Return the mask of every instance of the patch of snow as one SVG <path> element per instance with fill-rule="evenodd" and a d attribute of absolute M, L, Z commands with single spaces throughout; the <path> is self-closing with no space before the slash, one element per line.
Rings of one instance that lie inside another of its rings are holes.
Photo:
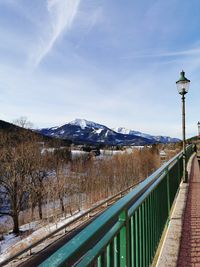
<path fill-rule="evenodd" d="M 80 215 L 85 212 L 85 210 L 81 210 L 83 211 L 78 212 L 72 216 L 70 216 L 66 218 L 64 217 L 60 219 L 58 223 L 52 223 L 39 229 L 35 231 L 27 237 L 21 240 L 20 241 L 20 236 L 17 236 L 13 234 L 8 234 L 10 235 L 5 236 L 5 240 L 1 242 L 1 252 L 0 259 L 0 263 L 5 260 L 9 258 L 13 255 L 21 251 L 21 250 L 38 241 L 42 238 L 46 236 L 57 229 L 73 220 Z M 26 229 L 26 227 L 23 228 Z M 34 222 L 33 225 L 34 227 Z"/>
<path fill-rule="evenodd" d="M 84 119 L 75 119 L 75 120 L 70 122 L 69 124 L 74 125 L 81 127 L 81 129 L 85 129 L 87 127 L 97 129 L 103 129 L 107 128 L 103 125 L 90 121 L 88 121 Z"/>
<path fill-rule="evenodd" d="M 104 130 L 102 129 L 99 129 L 95 130 L 96 133 L 99 134 Z"/>
<path fill-rule="evenodd" d="M 41 154 L 45 154 L 43 153 L 48 152 L 53 153 L 55 150 L 55 148 L 42 148 L 41 150 Z"/>
<path fill-rule="evenodd" d="M 2 254 L 10 247 L 16 243 L 16 242 L 20 241 L 20 236 L 16 236 L 15 234 L 11 233 L 9 234 L 5 234 L 4 236 L 4 240 L 0 241 L 0 254 Z M 0 262 L 3 261 L 1 260 L 2 256 L 0 255 Z"/>
<path fill-rule="evenodd" d="M 11 217 L 6 215 L 2 216 L 0 218 L 0 230 L 4 232 L 6 232 L 10 229 L 12 229 L 13 225 L 13 221 Z"/>
<path fill-rule="evenodd" d="M 55 130 L 59 128 L 59 126 L 57 126 L 49 128 L 49 130 Z"/>
<path fill-rule="evenodd" d="M 85 129 L 87 127 L 87 123 L 86 120 L 82 119 L 75 119 L 75 120 L 69 123 L 69 124 L 74 125 L 81 127 L 81 129 Z"/>
<path fill-rule="evenodd" d="M 118 127 L 120 128 L 114 128 L 113 130 L 118 133 L 125 134 L 130 134 L 130 131 L 132 131 L 123 127 Z"/>
<path fill-rule="evenodd" d="M 160 156 L 166 156 L 167 155 L 165 151 L 163 150 L 160 151 Z"/>
<path fill-rule="evenodd" d="M 72 160 L 79 158 L 83 158 L 83 157 L 88 155 L 89 153 L 84 151 L 76 150 L 72 150 L 71 153 Z"/>

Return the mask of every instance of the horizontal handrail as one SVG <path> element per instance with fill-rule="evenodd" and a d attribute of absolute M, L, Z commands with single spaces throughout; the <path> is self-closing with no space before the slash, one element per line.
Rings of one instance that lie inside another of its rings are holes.
<path fill-rule="evenodd" d="M 79 257 L 85 255 L 84 258 L 89 254 L 93 253 L 95 249 L 99 242 L 107 240 L 107 236 L 108 237 L 111 230 L 118 224 L 120 215 L 124 212 L 128 214 L 125 220 L 129 220 L 129 218 L 136 210 L 141 204 L 153 191 L 170 172 L 173 172 L 177 164 L 181 164 L 182 152 L 175 156 L 142 182 L 129 193 L 109 208 L 94 221 L 67 243 L 46 260 L 40 266 L 44 267 L 47 266 L 63 266 L 65 265 L 70 266 L 69 263 L 72 259 L 74 260 Z M 170 206 L 170 202 L 175 193 L 171 192 L 171 199 L 168 195 L 167 206 Z M 192 152 L 191 145 L 186 150 Z M 167 178 L 166 183 L 168 189 L 169 178 Z M 93 245 L 98 239 L 102 239 L 95 245 Z M 180 176 L 180 168 L 178 167 L 178 171 Z M 85 262 L 84 259 L 81 263 Z M 112 239 L 110 234 L 110 240 Z M 82 266 L 88 266 L 83 264 Z M 102 244 L 105 246 L 105 243 Z"/>

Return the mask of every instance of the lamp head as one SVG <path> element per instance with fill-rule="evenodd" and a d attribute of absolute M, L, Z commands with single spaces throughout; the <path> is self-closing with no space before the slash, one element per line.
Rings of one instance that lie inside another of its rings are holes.
<path fill-rule="evenodd" d="M 176 83 L 179 94 L 184 95 L 188 92 L 190 81 L 191 80 L 188 80 L 185 76 L 185 72 L 182 70 L 180 74 L 180 77 L 178 81 L 176 81 Z"/>

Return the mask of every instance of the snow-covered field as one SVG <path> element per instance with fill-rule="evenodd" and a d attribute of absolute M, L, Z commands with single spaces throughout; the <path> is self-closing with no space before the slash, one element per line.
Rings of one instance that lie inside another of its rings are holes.
<path fill-rule="evenodd" d="M 41 225 L 41 222 L 37 221 L 29 223 L 31 224 L 26 224 L 21 226 L 20 229 L 21 232 L 25 234 L 23 235 L 17 236 L 15 234 L 11 233 L 4 235 L 4 240 L 0 241 L 0 264 L 1 266 L 1 262 L 9 258 L 23 249 L 24 249 L 39 240 L 46 236 L 50 233 L 68 223 L 86 211 L 83 210 L 79 212 L 76 212 L 73 216 L 68 215 L 65 219 L 65 217 L 61 217 L 59 221 L 55 223 L 51 223 L 47 225 Z M 28 235 L 25 237 L 23 236 Z M 30 234 L 27 233 L 32 233 Z"/>

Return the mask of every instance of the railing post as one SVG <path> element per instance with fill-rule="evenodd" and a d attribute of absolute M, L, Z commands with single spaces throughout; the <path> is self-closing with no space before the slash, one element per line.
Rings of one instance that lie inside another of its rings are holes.
<path fill-rule="evenodd" d="M 124 225 L 120 232 L 120 267 L 128 267 L 130 266 L 129 261 L 130 263 L 130 254 L 129 247 L 130 249 L 129 242 L 129 230 L 128 215 L 127 210 L 123 210 L 119 216 L 119 221 L 123 221 L 124 223 Z"/>

